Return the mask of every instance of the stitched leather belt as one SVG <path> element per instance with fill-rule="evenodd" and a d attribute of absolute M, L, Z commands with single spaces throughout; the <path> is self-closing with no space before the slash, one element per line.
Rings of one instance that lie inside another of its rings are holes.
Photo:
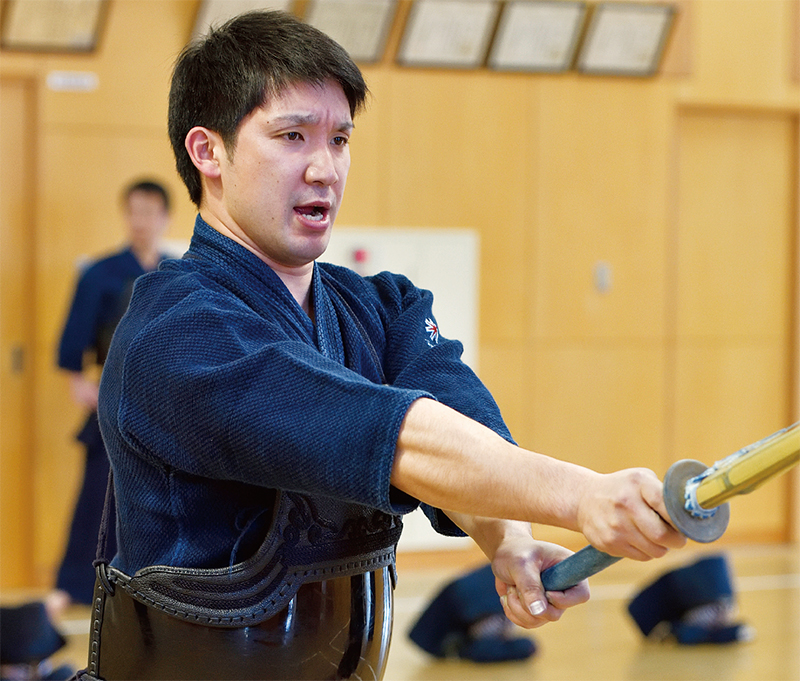
<path fill-rule="evenodd" d="M 325 681 L 331 679 L 381 680 L 391 635 L 395 548 L 402 526 L 401 519 L 364 507 L 324 498 L 311 498 L 292 493 L 279 493 L 272 527 L 254 557 L 226 568 L 191 568 L 156 565 L 143 568 L 130 576 L 101 560 L 96 561 L 97 579 L 95 585 L 88 669 L 79 678 L 111 681 L 224 680 Z"/>
<path fill-rule="evenodd" d="M 390 566 L 366 573 L 303 584 L 282 611 L 257 625 L 239 627 L 214 627 L 177 618 L 142 603 L 118 587 L 110 596 L 99 577 L 95 589 L 95 614 L 93 621 L 91 665 L 82 679 L 102 679 L 106 681 L 146 680 L 297 680 L 316 681 L 346 679 L 381 680 L 385 667 L 392 627 L 393 580 Z"/>

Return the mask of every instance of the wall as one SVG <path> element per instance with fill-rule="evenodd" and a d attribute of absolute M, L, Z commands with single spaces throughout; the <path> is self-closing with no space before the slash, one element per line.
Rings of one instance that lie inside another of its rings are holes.
<path fill-rule="evenodd" d="M 83 467 L 83 451 L 72 439 L 82 423 L 83 413 L 70 401 L 66 379 L 54 369 L 57 342 L 75 284 L 78 262 L 87 256 L 101 254 L 116 248 L 124 237 L 119 190 L 128 182 L 145 174 L 165 180 L 176 201 L 170 238 L 189 239 L 195 212 L 174 170 L 165 127 L 165 106 L 172 63 L 189 36 L 196 8 L 196 2 L 110 1 L 99 49 L 93 54 L 47 55 L 1 52 L 0 75 L 5 80 L 25 78 L 33 83 L 35 101 L 32 146 L 35 150 L 35 181 L 30 193 L 36 198 L 31 239 L 35 244 L 35 273 L 27 288 L 32 290 L 35 324 L 27 368 L 35 426 L 30 451 L 17 453 L 34 468 L 31 497 L 35 522 L 33 541 L 34 570 L 23 571 L 25 578 L 47 585 L 60 558 Z M 58 70 L 95 72 L 100 86 L 92 92 L 55 92 L 46 86 L 47 73 Z M 9 557 L 18 553 L 3 546 L 3 584 L 11 570 Z M 14 169 L 3 163 L 1 172 L 13 174 Z M 15 494 L 3 481 L 3 495 Z M 3 447 L 4 459 L 11 454 Z"/>
<path fill-rule="evenodd" d="M 480 337 L 481 374 L 496 396 L 520 444 L 606 471 L 643 464 L 662 474 L 676 458 L 695 458 L 710 462 L 799 418 L 797 327 L 798 124 L 800 100 L 797 0 L 685 0 L 662 76 L 644 80 L 594 77 L 397 68 L 390 59 L 409 2 L 403 0 L 384 62 L 363 67 L 373 94 L 368 111 L 359 119 L 352 146 L 353 164 L 339 225 L 402 227 L 467 227 L 481 234 Z M 0 53 L 0 76 L 34 82 L 35 234 L 34 435 L 30 452 L 1 452 L 30 462 L 33 473 L 35 581 L 47 584 L 60 555 L 81 466 L 80 451 L 70 439 L 82 416 L 69 402 L 65 382 L 52 368 L 55 346 L 72 289 L 77 258 L 114 248 L 122 236 L 117 191 L 130 179 L 146 172 L 165 179 L 177 198 L 171 238 L 187 239 L 194 213 L 174 173 L 164 125 L 170 65 L 189 36 L 198 4 L 195 0 L 110 0 L 104 35 L 96 53 L 73 56 Z M 788 475 L 763 494 L 736 501 L 727 541 L 781 541 L 789 539 L 796 514 Z M 57 69 L 97 72 L 101 87 L 90 93 L 58 93 L 46 89 L 46 74 Z M 595 287 L 596 268 L 611 274 L 610 291 Z M 582 540 L 543 529 L 541 533 L 576 545 Z"/>

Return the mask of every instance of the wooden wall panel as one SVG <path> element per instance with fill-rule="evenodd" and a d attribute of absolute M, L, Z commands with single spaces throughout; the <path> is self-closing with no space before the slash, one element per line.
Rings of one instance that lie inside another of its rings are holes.
<path fill-rule="evenodd" d="M 551 344 L 542 342 L 534 349 L 534 399 L 530 406 L 533 425 L 532 447 L 537 451 L 581 464 L 607 473 L 626 467 L 646 465 L 664 474 L 662 454 L 664 441 L 664 351 L 659 342 L 645 342 L 634 344 L 592 342 L 560 343 Z"/>
<path fill-rule="evenodd" d="M 794 292 L 794 242 L 796 230 L 795 201 L 797 152 L 793 116 L 707 111 L 684 113 L 679 121 L 679 218 L 677 224 L 676 342 L 674 379 L 675 421 L 673 449 L 677 457 L 714 461 L 792 422 L 792 393 L 797 377 L 792 375 L 791 305 Z M 788 539 L 788 481 L 775 481 L 768 493 L 756 492 L 752 500 L 742 501 L 746 521 L 730 529 L 743 538 L 755 536 L 759 526 L 766 537 Z"/>
<path fill-rule="evenodd" d="M 676 405 L 675 452 L 681 458 L 696 458 L 710 463 L 787 425 L 786 395 L 790 382 L 785 344 L 769 343 L 738 344 L 727 342 L 689 341 L 679 344 L 675 371 Z"/>
<path fill-rule="evenodd" d="M 783 115 L 740 115 L 722 112 L 688 113 L 680 118 L 680 214 L 678 228 L 677 332 L 679 336 L 771 338 L 787 339 L 793 284 L 791 276 L 794 221 L 793 211 L 795 147 L 792 117 Z"/>
<path fill-rule="evenodd" d="M 36 460 L 33 444 L 34 426 L 32 415 L 36 385 L 32 359 L 35 337 L 34 278 L 35 230 L 35 165 L 34 148 L 27 142 L 35 136 L 35 84 L 34 80 L 2 78 L 0 82 L 0 127 L 3 133 L 0 143 L 0 301 L 0 480 L 2 484 L 0 491 L 0 554 L 2 561 L 0 572 L 0 588 L 28 586 L 30 580 L 29 569 L 33 557 L 34 503 L 30 492 L 34 479 Z"/>
<path fill-rule="evenodd" d="M 774 349 L 746 347 L 696 347 L 692 344 L 679 352 L 677 379 L 678 418 L 675 433 L 675 458 L 697 459 L 709 465 L 786 425 L 788 421 L 780 416 L 786 413 L 785 386 L 788 382 L 785 347 Z M 749 495 L 740 495 L 731 500 L 731 521 L 725 537 L 729 541 L 749 543 L 790 540 L 789 512 L 791 504 L 791 477 L 783 476 L 769 482 Z"/>
<path fill-rule="evenodd" d="M 524 282 L 531 258 L 531 220 L 535 210 L 537 190 L 529 180 L 529 165 L 536 152 L 531 139 L 532 117 L 526 80 L 495 74 L 410 70 L 393 71 L 390 88 L 382 94 L 387 97 L 388 139 L 376 142 L 387 148 L 387 223 L 404 226 L 463 226 L 477 229 L 481 236 L 481 297 L 483 301 L 480 334 L 489 342 L 513 339 L 519 341 L 524 333 L 525 295 Z M 506 97 L 506 106 L 498 105 Z"/>
<path fill-rule="evenodd" d="M 794 377 L 794 387 L 792 416 L 790 420 L 795 421 L 800 421 L 800 114 L 795 119 L 795 146 L 798 150 L 794 161 L 795 175 L 794 219 L 795 223 L 794 248 L 794 297 L 793 314 L 794 320 L 793 331 L 794 349 L 790 375 Z M 791 540 L 800 544 L 800 467 L 796 467 L 791 477 L 790 489 L 791 501 L 790 523 L 791 529 Z M 800 0 L 796 0 L 795 4 L 796 30 L 794 44 L 797 70 L 793 73 L 797 76 L 794 81 L 800 82 Z"/>
<path fill-rule="evenodd" d="M 663 141 L 666 122 L 658 109 L 663 107 L 658 85 L 627 81 L 608 82 L 572 79 L 552 85 L 540 103 L 541 133 L 537 139 L 539 164 L 537 177 L 540 212 L 538 217 L 535 274 L 529 281 L 536 307 L 531 334 L 538 338 L 612 337 L 617 338 L 657 338 L 663 335 L 665 255 L 665 172 L 669 151 Z M 606 267 L 610 275 L 610 289 L 598 292 L 594 279 L 596 267 Z"/>
<path fill-rule="evenodd" d="M 74 125 L 80 128 L 106 126 L 119 129 L 124 126 L 128 129 L 126 133 L 146 127 L 155 127 L 163 132 L 166 124 L 166 106 L 172 69 L 176 56 L 191 35 L 197 0 L 150 0 L 144 3 L 137 0 L 114 0 L 109 3 L 105 26 L 97 52 L 90 55 L 44 55 L 41 59 L 49 69 L 62 70 L 90 71 L 98 75 L 99 87 L 92 92 L 62 93 L 43 91 L 42 106 L 42 120 L 45 125 Z"/>
<path fill-rule="evenodd" d="M 774 100 L 776 94 L 782 92 L 788 82 L 791 47 L 791 32 L 792 0 L 694 0 L 692 11 L 692 22 L 695 38 L 695 54 L 692 85 L 697 93 L 712 99 L 746 101 L 752 103 Z"/>
<path fill-rule="evenodd" d="M 535 407 L 533 400 L 535 392 L 536 376 L 534 368 L 535 356 L 527 348 L 514 344 L 481 343 L 481 350 L 479 375 L 495 399 L 516 442 L 525 448 L 533 448 L 535 440 Z"/>

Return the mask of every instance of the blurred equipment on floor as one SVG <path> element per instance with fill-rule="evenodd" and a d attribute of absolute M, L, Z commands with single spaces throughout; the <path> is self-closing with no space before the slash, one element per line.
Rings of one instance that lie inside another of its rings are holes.
<path fill-rule="evenodd" d="M 57 681 L 69 679 L 75 671 L 67 666 L 61 666 L 54 669 L 48 659 L 65 645 L 66 641 L 50 621 L 44 603 L 36 601 L 13 607 L 0 607 L 0 681 Z"/>
<path fill-rule="evenodd" d="M 706 643 L 720 644 L 751 640 L 754 633 L 750 627 L 735 620 L 738 613 L 729 565 L 725 555 L 712 555 L 700 559 L 690 565 L 667 572 L 639 592 L 629 603 L 628 610 L 643 635 L 653 640 L 675 639 L 679 644 L 691 645 Z"/>
<path fill-rule="evenodd" d="M 506 618 L 495 587 L 495 579 L 489 564 L 456 579 L 445 586 L 422 613 L 409 632 L 409 638 L 422 649 L 438 658 L 459 658 L 481 663 L 523 660 L 530 658 L 536 651 L 535 642 L 529 637 L 515 637 L 517 627 Z"/>

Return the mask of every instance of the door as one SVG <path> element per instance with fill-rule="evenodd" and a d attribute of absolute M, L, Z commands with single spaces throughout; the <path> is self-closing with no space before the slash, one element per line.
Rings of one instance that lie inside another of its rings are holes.
<path fill-rule="evenodd" d="M 28 586 L 34 581 L 30 571 L 33 562 L 34 530 L 33 515 L 34 463 L 33 440 L 34 379 L 32 361 L 35 322 L 34 315 L 34 258 L 35 240 L 34 217 L 34 132 L 35 90 L 33 80 L 5 78 L 0 81 L 0 233 L 0 517 L 3 521 L 0 525 L 0 589 Z"/>
<path fill-rule="evenodd" d="M 678 215 L 675 238 L 674 297 L 674 450 L 680 458 L 698 459 L 709 464 L 793 422 L 794 418 L 793 334 L 795 301 L 796 168 L 797 162 L 796 118 L 785 113 L 711 110 L 684 111 L 679 120 Z M 726 538 L 739 541 L 785 541 L 790 538 L 791 476 L 786 475 L 748 496 L 741 496 L 731 501 L 731 522 Z"/>

